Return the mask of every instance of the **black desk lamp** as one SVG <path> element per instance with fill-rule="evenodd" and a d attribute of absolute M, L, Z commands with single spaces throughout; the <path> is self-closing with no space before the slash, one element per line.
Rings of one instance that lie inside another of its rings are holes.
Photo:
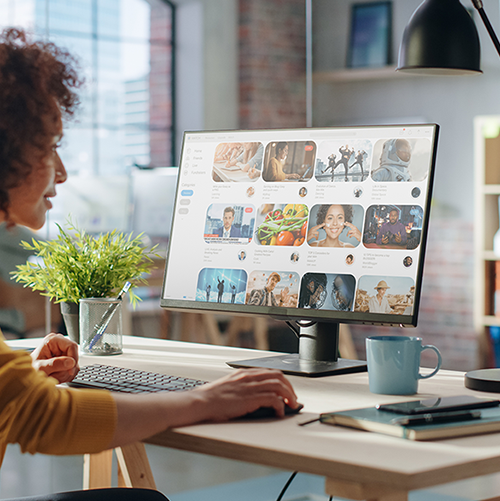
<path fill-rule="evenodd" d="M 482 73 L 480 66 L 480 43 L 476 27 L 470 15 L 458 0 L 425 0 L 413 14 L 404 32 L 399 54 L 398 71 L 428 75 L 461 75 Z M 465 386 L 471 389 L 490 392 L 500 392 L 500 368 L 471 371 L 465 375 Z M 482 0 L 472 0 L 473 5 L 477 10 L 500 56 L 500 43 L 484 10 Z"/>
<path fill-rule="evenodd" d="M 405 29 L 399 55 L 398 71 L 434 75 L 458 75 L 482 73 L 480 66 L 480 46 L 479 37 L 473 20 L 459 0 L 425 0 L 413 14 Z M 500 56 L 500 43 L 484 10 L 482 0 L 471 0 L 483 21 L 497 51 Z"/>

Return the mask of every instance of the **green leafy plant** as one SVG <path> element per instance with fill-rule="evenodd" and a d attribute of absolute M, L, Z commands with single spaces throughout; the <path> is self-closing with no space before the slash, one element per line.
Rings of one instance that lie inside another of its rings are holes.
<path fill-rule="evenodd" d="M 153 267 L 152 253 L 156 249 L 144 246 L 140 235 L 133 238 L 132 234 L 126 235 L 115 230 L 109 233 L 93 236 L 79 229 L 68 220 L 66 232 L 60 225 L 57 239 L 46 241 L 32 239 L 32 243 L 21 242 L 22 247 L 33 252 L 43 261 L 38 263 L 30 262 L 17 266 L 17 271 L 12 272 L 16 281 L 52 299 L 55 303 L 66 302 L 77 303 L 82 298 L 115 296 L 127 281 L 133 281 L 129 296 L 133 306 L 139 299 L 132 289 L 139 283 L 148 284 L 144 277 Z"/>

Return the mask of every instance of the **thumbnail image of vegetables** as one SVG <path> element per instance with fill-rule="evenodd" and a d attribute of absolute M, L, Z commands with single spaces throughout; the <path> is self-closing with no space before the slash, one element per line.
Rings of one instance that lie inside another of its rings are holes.
<path fill-rule="evenodd" d="M 307 232 L 307 222 L 309 211 L 307 206 L 303 204 L 285 204 L 282 208 L 274 208 L 267 213 L 263 222 L 256 228 L 256 238 L 261 245 L 295 246 L 299 246 L 304 243 Z"/>

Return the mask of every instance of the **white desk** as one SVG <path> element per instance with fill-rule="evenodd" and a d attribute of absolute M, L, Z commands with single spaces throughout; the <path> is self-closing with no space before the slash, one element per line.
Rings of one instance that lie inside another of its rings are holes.
<path fill-rule="evenodd" d="M 326 492 L 332 495 L 356 499 L 387 501 L 406 500 L 408 491 L 488 474 L 500 471 L 500 433 L 430 442 L 414 442 L 388 436 L 314 423 L 300 428 L 298 423 L 314 417 L 321 412 L 347 409 L 407 399 L 403 397 L 374 395 L 369 392 L 366 373 L 313 379 L 290 377 L 300 401 L 306 406 L 300 415 L 279 420 L 239 421 L 221 424 L 204 424 L 165 431 L 147 440 L 148 443 L 320 475 L 326 477 Z M 124 355 L 109 357 L 82 357 L 82 364 L 103 363 L 210 380 L 217 378 L 233 370 L 225 365 L 225 361 L 246 358 L 265 353 L 251 350 L 152 339 L 126 337 Z M 478 394 L 464 388 L 462 372 L 441 371 L 436 377 L 420 382 L 419 397 L 427 397 L 464 394 Z M 16 341 L 17 345 L 32 345 L 33 340 Z"/>

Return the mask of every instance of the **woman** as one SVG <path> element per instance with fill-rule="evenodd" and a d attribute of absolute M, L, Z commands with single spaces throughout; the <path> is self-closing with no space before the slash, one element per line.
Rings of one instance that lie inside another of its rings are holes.
<path fill-rule="evenodd" d="M 279 181 L 284 181 L 288 179 L 298 179 L 299 175 L 294 173 L 286 174 L 283 170 L 283 166 L 285 163 L 288 153 L 288 143 L 284 142 L 277 142 L 275 149 L 275 156 L 270 159 L 263 174 L 263 179 L 268 182 Z"/>
<path fill-rule="evenodd" d="M 385 295 L 386 292 L 389 287 L 386 282 L 382 280 L 377 285 L 375 288 L 377 292 L 376 296 L 371 297 L 368 303 L 369 312 L 374 313 L 392 313 L 393 311 Z"/>
<path fill-rule="evenodd" d="M 273 407 L 279 416 L 284 416 L 284 402 L 296 407 L 296 397 L 290 384 L 280 372 L 256 370 L 234 372 L 227 377 L 188 392 L 134 395 L 55 387 L 57 383 L 70 381 L 78 371 L 78 346 L 59 334 L 50 334 L 31 356 L 24 352 L 10 350 L 0 333 L 0 465 L 8 443 L 18 443 L 23 452 L 65 455 L 93 453 L 141 440 L 170 427 L 186 425 L 202 421 L 224 421 L 247 413 L 263 406 Z M 12 29 L 0 33 L 0 222 L 6 222 L 9 227 L 19 224 L 38 230 L 44 224 L 46 211 L 52 207 L 50 199 L 56 195 L 56 186 L 66 180 L 67 173 L 57 151 L 62 137 L 62 118 L 72 116 L 77 103 L 75 89 L 80 86 L 71 56 L 50 43 L 30 42 L 21 30 Z M 162 495 L 153 491 L 105 490 L 67 495 L 56 499 L 105 499 L 109 501 L 116 499 L 165 499 Z"/>
<path fill-rule="evenodd" d="M 302 279 L 299 300 L 299 307 L 304 308 L 319 309 L 323 307 L 327 296 L 327 276 L 323 273 L 306 273 Z"/>
<path fill-rule="evenodd" d="M 353 214 L 353 210 L 352 205 L 321 205 L 317 213 L 316 220 L 316 225 L 311 228 L 307 235 L 307 241 L 310 246 L 317 247 L 339 247 L 352 248 L 356 246 L 340 240 L 340 236 L 345 227 L 349 228 L 346 236 L 355 238 L 359 242 L 361 239 L 361 232 L 356 226 L 352 224 Z M 319 240 L 320 236 L 319 232 L 322 228 L 327 236 L 323 240 Z"/>

